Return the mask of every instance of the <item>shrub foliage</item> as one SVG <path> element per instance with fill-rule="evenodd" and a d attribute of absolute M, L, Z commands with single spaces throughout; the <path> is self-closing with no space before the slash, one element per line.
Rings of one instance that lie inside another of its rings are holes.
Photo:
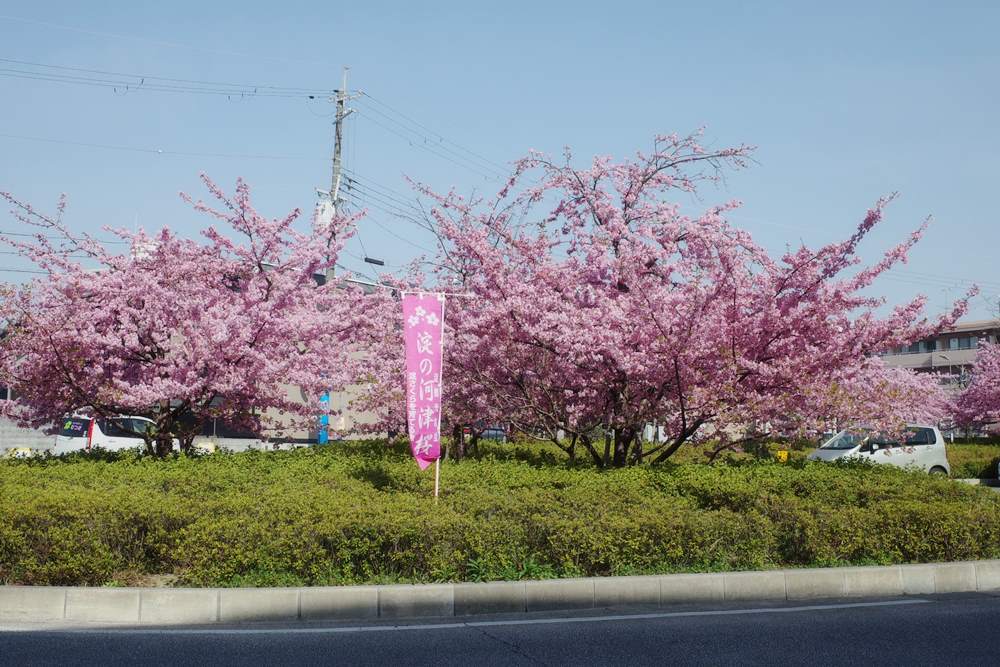
<path fill-rule="evenodd" d="M 713 465 L 689 464 L 607 470 L 546 463 L 543 457 L 509 455 L 442 465 L 442 498 L 434 503 L 432 475 L 419 472 L 404 450 L 372 442 L 286 452 L 255 452 L 158 461 L 132 454 L 0 462 L 0 584 L 109 585 L 148 582 L 149 575 L 174 575 L 179 584 L 199 586 L 311 585 L 508 579 L 936 561 L 1000 557 L 1000 494 L 919 473 L 855 464 L 732 462 Z"/>

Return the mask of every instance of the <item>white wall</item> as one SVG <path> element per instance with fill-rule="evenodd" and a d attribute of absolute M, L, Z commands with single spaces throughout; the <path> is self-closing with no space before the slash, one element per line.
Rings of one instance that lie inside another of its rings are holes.
<path fill-rule="evenodd" d="M 36 449 L 53 447 L 55 436 L 46 434 L 40 430 L 21 428 L 14 422 L 6 418 L 0 417 L 0 450 L 18 447 L 27 447 Z"/>

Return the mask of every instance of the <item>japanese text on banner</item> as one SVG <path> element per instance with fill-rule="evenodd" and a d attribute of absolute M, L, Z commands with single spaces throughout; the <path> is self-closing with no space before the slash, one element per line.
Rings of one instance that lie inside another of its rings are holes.
<path fill-rule="evenodd" d="M 442 381 L 444 296 L 437 294 L 403 294 L 404 332 L 405 336 L 407 420 L 412 453 L 422 470 L 440 457 L 440 430 Z"/>

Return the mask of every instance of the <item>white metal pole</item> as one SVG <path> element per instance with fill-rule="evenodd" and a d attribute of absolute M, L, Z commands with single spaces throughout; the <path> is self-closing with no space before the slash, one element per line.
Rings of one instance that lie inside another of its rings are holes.
<path fill-rule="evenodd" d="M 435 501 L 436 503 L 439 495 L 440 462 L 440 454 L 439 458 L 435 460 L 435 478 L 434 495 Z"/>

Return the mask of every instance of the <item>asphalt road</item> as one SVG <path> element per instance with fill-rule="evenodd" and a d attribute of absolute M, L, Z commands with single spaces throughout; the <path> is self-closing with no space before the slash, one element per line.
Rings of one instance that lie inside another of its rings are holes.
<path fill-rule="evenodd" d="M 278 665 L 282 664 L 405 665 L 839 665 L 1000 665 L 1000 596 L 996 595 L 933 596 L 881 601 L 827 601 L 810 604 L 736 604 L 649 610 L 599 610 L 583 614 L 520 615 L 410 624 L 239 626 L 221 628 L 123 629 L 80 627 L 67 629 L 0 627 L 0 664 L 141 665 Z"/>

